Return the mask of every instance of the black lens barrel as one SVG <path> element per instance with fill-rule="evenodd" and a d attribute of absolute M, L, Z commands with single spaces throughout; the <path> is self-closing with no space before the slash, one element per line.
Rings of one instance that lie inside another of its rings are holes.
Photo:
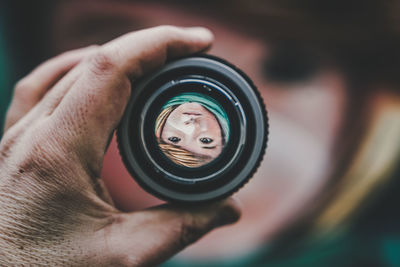
<path fill-rule="evenodd" d="M 222 59 L 208 55 L 197 55 L 170 62 L 157 71 L 133 83 L 132 95 L 117 131 L 117 139 L 121 155 L 125 165 L 136 181 L 148 192 L 164 200 L 177 202 L 194 203 L 209 201 L 226 197 L 235 192 L 249 180 L 259 166 L 265 151 L 268 134 L 268 126 L 266 110 L 258 91 L 250 79 L 240 70 Z M 212 98 L 219 103 L 226 112 L 230 123 L 230 138 L 219 156 L 206 165 L 194 168 L 190 168 L 175 164 L 161 152 L 154 134 L 155 121 L 163 104 L 172 97 L 186 92 L 197 92 Z"/>

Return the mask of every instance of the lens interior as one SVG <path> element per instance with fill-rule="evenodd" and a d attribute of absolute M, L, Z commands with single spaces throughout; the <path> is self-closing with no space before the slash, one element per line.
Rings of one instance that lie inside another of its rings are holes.
<path fill-rule="evenodd" d="M 162 177 L 158 182 L 162 183 L 172 181 L 184 184 L 210 181 L 230 169 L 239 157 L 245 137 L 244 129 L 245 121 L 242 115 L 241 106 L 231 94 L 228 88 L 204 78 L 185 76 L 163 85 L 153 92 L 142 110 L 141 119 L 141 137 L 143 148 L 143 154 L 152 162 L 153 168 Z"/>

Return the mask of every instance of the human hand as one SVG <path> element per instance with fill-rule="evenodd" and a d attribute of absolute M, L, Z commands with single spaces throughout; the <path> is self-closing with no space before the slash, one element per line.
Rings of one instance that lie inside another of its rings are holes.
<path fill-rule="evenodd" d="M 121 118 L 131 92 L 130 79 L 135 79 L 161 65 L 169 58 L 186 55 L 207 49 L 212 41 L 211 32 L 201 28 L 182 29 L 169 26 L 163 26 L 127 34 L 101 46 L 84 48 L 63 54 L 44 63 L 17 84 L 13 100 L 7 115 L 4 135 L 0 145 L 0 265 L 19 265 L 52 266 L 66 265 L 93 266 L 124 266 L 155 265 L 165 260 L 216 227 L 237 221 L 240 213 L 236 202 L 231 199 L 201 207 L 188 209 L 166 205 L 131 213 L 122 213 L 113 206 L 100 177 L 100 172 L 108 141 Z"/>

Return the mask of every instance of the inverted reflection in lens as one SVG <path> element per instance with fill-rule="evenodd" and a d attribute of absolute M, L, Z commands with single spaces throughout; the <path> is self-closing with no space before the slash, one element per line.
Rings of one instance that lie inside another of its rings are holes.
<path fill-rule="evenodd" d="M 171 160 L 176 164 L 188 167 L 200 167 L 210 162 L 221 154 L 223 147 L 227 143 L 230 131 L 228 116 L 222 107 L 212 98 L 200 93 L 183 93 L 172 98 L 162 107 L 161 111 L 156 120 L 155 134 L 161 151 Z"/>

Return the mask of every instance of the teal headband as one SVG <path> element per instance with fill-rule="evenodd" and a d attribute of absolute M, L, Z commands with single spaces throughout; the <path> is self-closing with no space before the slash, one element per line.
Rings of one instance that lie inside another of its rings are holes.
<path fill-rule="evenodd" d="M 199 103 L 214 115 L 217 119 L 221 127 L 226 144 L 228 142 L 230 133 L 229 120 L 227 115 L 223 108 L 212 98 L 203 94 L 194 92 L 189 92 L 187 93 L 183 93 L 170 99 L 162 108 L 163 110 L 168 107 L 173 106 L 180 105 L 185 103 L 192 102 Z"/>

